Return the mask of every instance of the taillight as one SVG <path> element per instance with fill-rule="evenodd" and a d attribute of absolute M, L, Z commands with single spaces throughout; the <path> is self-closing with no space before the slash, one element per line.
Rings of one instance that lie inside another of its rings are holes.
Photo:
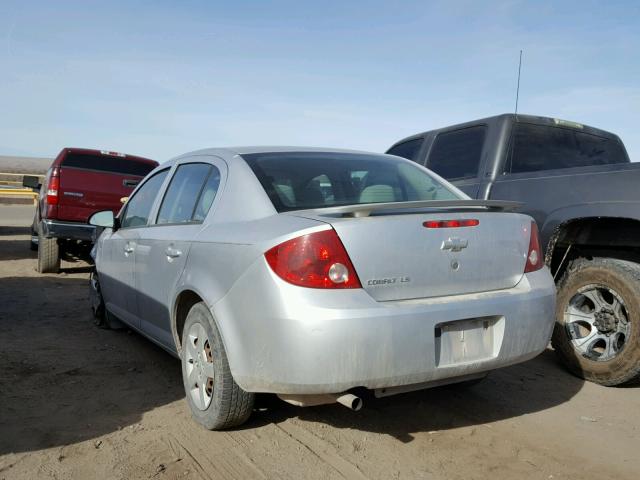
<path fill-rule="evenodd" d="M 524 273 L 532 272 L 540 269 L 544 265 L 540 245 L 538 228 L 536 222 L 531 222 L 530 233 L 530 239 L 525 268 Z"/>
<path fill-rule="evenodd" d="M 330 289 L 361 288 L 360 282 L 348 255 L 335 230 L 330 229 L 301 236 L 284 242 L 272 248 L 265 253 L 265 258 L 274 272 L 284 280 L 294 285 L 311 288 Z"/>
<path fill-rule="evenodd" d="M 52 170 L 51 176 L 48 181 L 47 184 L 46 200 L 48 205 L 57 205 L 59 197 L 58 198 L 59 186 L 59 171 L 57 167 Z"/>

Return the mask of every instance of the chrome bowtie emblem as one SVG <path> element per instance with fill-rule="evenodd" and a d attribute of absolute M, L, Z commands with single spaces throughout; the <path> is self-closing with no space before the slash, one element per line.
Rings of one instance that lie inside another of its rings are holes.
<path fill-rule="evenodd" d="M 459 252 L 468 246 L 468 242 L 466 239 L 462 239 L 455 237 L 450 237 L 441 244 L 441 250 L 449 250 L 452 252 Z"/>

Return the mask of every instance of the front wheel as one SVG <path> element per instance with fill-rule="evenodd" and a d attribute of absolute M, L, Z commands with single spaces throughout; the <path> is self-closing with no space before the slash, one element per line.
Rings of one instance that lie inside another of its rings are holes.
<path fill-rule="evenodd" d="M 559 358 L 574 374 L 587 380 L 607 386 L 615 386 L 640 381 L 640 265 L 632 262 L 609 258 L 595 258 L 591 260 L 581 258 L 572 262 L 558 284 L 556 323 L 552 339 L 552 344 Z"/>
<path fill-rule="evenodd" d="M 243 391 L 233 379 L 219 331 L 205 303 L 201 302 L 194 305 L 187 315 L 182 336 L 182 351 L 181 356 L 183 380 L 187 401 L 195 420 L 209 430 L 220 430 L 240 425 L 248 419 L 252 411 L 255 394 Z"/>

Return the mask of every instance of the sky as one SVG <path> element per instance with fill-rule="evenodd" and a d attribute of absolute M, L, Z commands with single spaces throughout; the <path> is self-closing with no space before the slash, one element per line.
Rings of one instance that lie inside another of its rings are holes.
<path fill-rule="evenodd" d="M 573 120 L 617 133 L 622 138 L 633 161 L 640 158 L 640 1 L 404 1 L 157 1 L 0 1 L 0 155 L 54 156 L 63 147 L 99 148 L 141 155 L 162 161 L 195 149 L 236 145 L 295 145 L 337 147 L 384 151 L 397 140 L 415 133 L 514 110 L 519 50 L 524 50 L 518 112 Z"/>

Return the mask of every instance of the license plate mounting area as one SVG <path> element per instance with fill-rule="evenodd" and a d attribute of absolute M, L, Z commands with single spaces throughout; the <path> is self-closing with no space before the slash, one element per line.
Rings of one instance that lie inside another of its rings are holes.
<path fill-rule="evenodd" d="M 435 362 L 437 367 L 447 366 L 487 360 L 498 356 L 504 335 L 504 316 L 487 316 L 467 319 L 437 324 L 434 331 L 435 341 Z"/>

